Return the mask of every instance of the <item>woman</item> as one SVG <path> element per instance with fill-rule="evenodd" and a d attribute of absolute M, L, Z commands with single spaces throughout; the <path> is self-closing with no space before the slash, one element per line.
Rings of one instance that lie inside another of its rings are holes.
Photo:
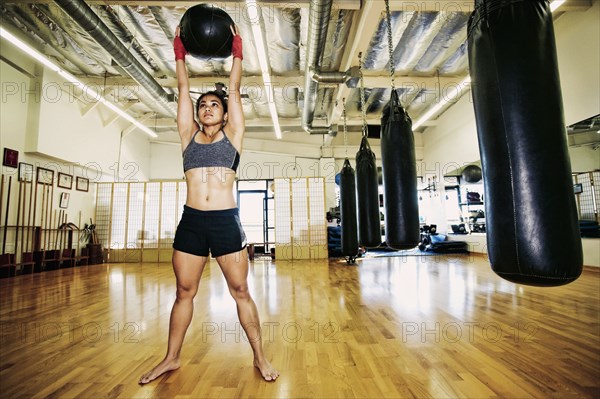
<path fill-rule="evenodd" d="M 172 259 L 177 285 L 176 300 L 171 312 L 167 353 L 164 359 L 153 369 L 140 378 L 139 384 L 147 384 L 163 374 L 180 367 L 180 353 L 186 331 L 191 321 L 193 312 L 193 302 L 209 253 L 216 259 L 226 279 L 229 291 L 236 302 L 239 320 L 248 338 L 254 354 L 254 363 L 266 381 L 274 381 L 280 375 L 271 365 L 263 353 L 259 319 L 256 306 L 249 293 L 247 281 L 248 265 L 245 236 L 239 220 L 238 211 L 233 195 L 233 187 L 245 126 L 240 94 L 240 87 L 242 68 L 242 42 L 236 27 L 231 27 L 234 38 L 232 53 L 234 58 L 230 75 L 230 94 L 227 102 L 218 91 L 206 93 L 198 99 L 196 112 L 199 123 L 195 121 L 193 104 L 190 96 L 188 76 L 185 61 L 186 51 L 179 36 L 179 28 L 177 28 L 174 46 L 179 95 L 177 122 L 182 145 L 184 169 L 187 185 L 187 197 L 182 218 L 178 226 L 173 245 L 174 250 Z"/>

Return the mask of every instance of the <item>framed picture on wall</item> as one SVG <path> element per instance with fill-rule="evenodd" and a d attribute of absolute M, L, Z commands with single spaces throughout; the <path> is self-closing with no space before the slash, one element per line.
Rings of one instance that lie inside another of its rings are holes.
<path fill-rule="evenodd" d="M 73 177 L 74 176 L 60 172 L 58 174 L 58 178 L 57 187 L 65 188 L 67 189 L 71 189 L 73 184 Z"/>
<path fill-rule="evenodd" d="M 54 171 L 52 170 L 40 167 L 37 167 L 37 177 L 36 175 L 37 183 L 40 184 L 49 185 L 53 185 L 54 173 Z"/>
<path fill-rule="evenodd" d="M 68 208 L 70 194 L 66 192 L 62 192 L 64 193 L 61 193 L 59 207 L 64 209 Z"/>
<path fill-rule="evenodd" d="M 5 166 L 13 168 L 17 168 L 18 164 L 18 151 L 11 149 L 8 148 L 4 148 L 3 161 L 3 166 Z"/>
<path fill-rule="evenodd" d="M 88 192 L 89 188 L 89 179 L 81 177 L 76 177 L 76 190 L 81 191 Z"/>
<path fill-rule="evenodd" d="M 32 182 L 33 180 L 33 165 L 27 163 L 21 162 L 19 163 L 18 174 L 18 180 L 24 182 Z"/>

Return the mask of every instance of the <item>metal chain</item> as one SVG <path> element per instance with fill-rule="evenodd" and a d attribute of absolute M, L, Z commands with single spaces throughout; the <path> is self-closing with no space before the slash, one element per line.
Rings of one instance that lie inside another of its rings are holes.
<path fill-rule="evenodd" d="M 345 158 L 348 158 L 348 154 L 347 135 L 347 125 L 346 106 L 346 99 L 344 98 L 342 99 L 343 103 L 343 130 L 344 138 L 345 154 Z"/>
<path fill-rule="evenodd" d="M 385 0 L 386 12 L 387 31 L 388 35 L 388 39 L 389 61 L 389 65 L 391 81 L 391 86 L 392 90 L 395 90 L 395 82 L 394 78 L 395 72 L 395 68 L 393 58 L 393 41 L 392 34 L 391 19 L 391 15 L 389 5 L 389 0 Z"/>
<path fill-rule="evenodd" d="M 359 53 L 358 58 L 359 56 L 359 65 L 360 87 L 360 100 L 361 104 L 362 124 L 362 133 L 363 137 L 367 135 L 367 123 L 366 118 L 365 99 L 365 95 L 363 77 L 362 69 L 363 65 L 362 60 L 362 53 Z"/>

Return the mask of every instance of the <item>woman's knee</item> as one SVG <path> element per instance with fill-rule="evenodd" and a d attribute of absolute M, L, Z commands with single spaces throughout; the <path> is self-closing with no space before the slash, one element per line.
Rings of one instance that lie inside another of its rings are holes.
<path fill-rule="evenodd" d="M 189 283 L 178 283 L 177 285 L 176 296 L 177 300 L 192 300 L 195 296 L 197 292 L 197 284 Z"/>
<path fill-rule="evenodd" d="M 248 286 L 246 283 L 242 283 L 244 284 L 235 284 L 230 286 L 230 292 L 232 296 L 235 300 L 248 300 L 251 298 Z"/>

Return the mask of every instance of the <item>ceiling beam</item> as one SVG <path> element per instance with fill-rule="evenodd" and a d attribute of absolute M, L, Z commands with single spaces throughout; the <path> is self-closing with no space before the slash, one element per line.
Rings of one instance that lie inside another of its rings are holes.
<path fill-rule="evenodd" d="M 469 13 L 473 11 L 474 5 L 473 0 L 419 0 L 415 1 L 401 0 L 390 0 L 390 11 L 417 11 L 421 12 L 432 11 Z M 90 5 L 156 6 L 183 7 L 190 7 L 198 4 L 198 0 L 172 0 L 168 1 L 150 0 L 87 0 L 86 3 Z M 259 7 L 286 8 L 309 8 L 310 0 L 278 1 L 258 0 Z M 560 11 L 584 11 L 590 8 L 593 0 L 567 0 L 561 7 Z M 338 9 L 355 10 L 361 10 L 361 0 L 335 0 L 333 7 Z M 239 0 L 221 0 L 214 2 L 217 6 L 232 8 L 239 7 L 242 14 L 246 5 Z M 8 0 L 13 4 L 46 4 L 53 3 L 53 0 Z M 369 0 L 363 2 L 365 8 L 370 3 L 382 3 L 378 7 L 383 8 L 384 0 Z"/>
<path fill-rule="evenodd" d="M 134 124 L 130 124 L 129 126 L 122 131 L 122 136 L 120 137 L 124 138 L 139 127 Z M 148 113 L 137 119 L 139 123 L 143 123 L 148 120 L 152 117 L 152 114 Z"/>
<path fill-rule="evenodd" d="M 389 0 L 390 11 L 419 12 L 457 12 L 470 13 L 474 11 L 474 0 L 420 0 L 416 1 L 396 0 Z M 563 12 L 572 11 L 584 11 L 588 9 L 592 6 L 592 0 L 566 0 L 564 4 L 560 7 L 559 11 Z"/>
<path fill-rule="evenodd" d="M 276 140 L 252 138 L 245 138 L 243 145 L 244 152 L 249 152 L 266 154 L 283 155 L 306 158 L 321 158 L 323 150 L 320 144 L 309 144 L 293 142 L 293 143 L 282 140 Z M 353 159 L 358 148 L 358 144 L 349 144 L 347 147 L 343 145 L 336 145 L 331 148 L 330 155 L 337 159 L 344 159 L 347 155 Z M 415 148 L 415 157 L 417 161 L 423 160 L 423 147 L 417 145 Z M 381 154 L 381 148 L 378 142 L 371 142 L 371 150 L 377 155 Z M 180 146 L 179 142 L 168 142 L 157 140 L 150 140 L 150 142 L 156 144 Z"/>
<path fill-rule="evenodd" d="M 198 0 L 172 0 L 168 1 L 148 0 L 86 0 L 87 5 L 108 5 L 131 6 L 149 6 L 190 7 L 198 4 Z M 260 7 L 285 8 L 309 8 L 310 0 L 279 1 L 259 0 L 257 2 Z M 335 0 L 333 6 L 338 9 L 356 10 L 360 9 L 361 0 Z M 247 4 L 239 0 L 218 0 L 211 3 L 222 8 L 233 8 L 238 7 L 243 11 Z M 42 4 L 53 3 L 53 0 L 13 0 L 9 3 L 20 4 Z"/>
<path fill-rule="evenodd" d="M 564 12 L 568 12 L 572 11 L 577 12 L 585 11 L 590 8 L 591 8 L 592 4 L 592 0 L 566 0 L 560 7 L 557 11 Z"/>
<path fill-rule="evenodd" d="M 397 73 L 394 75 L 395 85 L 396 88 L 409 88 L 431 90 L 436 90 L 453 85 L 459 85 L 465 77 L 433 76 L 428 77 L 424 76 L 408 76 Z M 382 72 L 372 71 L 364 71 L 363 74 L 364 88 L 391 88 L 391 80 L 389 74 L 382 74 Z"/>
<path fill-rule="evenodd" d="M 458 12 L 471 13 L 474 8 L 474 0 L 422 0 L 416 1 L 394 0 L 389 0 L 390 11 L 417 12 L 430 12 L 434 11 L 441 12 Z"/>
<path fill-rule="evenodd" d="M 395 87 L 400 88 L 406 88 L 438 90 L 439 86 L 443 88 L 451 85 L 458 85 L 464 77 L 438 77 L 410 76 L 395 74 Z M 111 88 L 116 91 L 115 95 L 130 93 L 138 86 L 134 79 L 123 77 L 79 77 L 79 80 L 91 87 L 100 90 L 107 88 Z M 304 80 L 303 74 L 294 76 L 272 76 L 273 89 L 282 89 L 303 88 Z M 215 76 L 189 77 L 190 87 L 194 90 L 206 91 L 213 90 L 216 82 L 226 81 L 227 77 Z M 390 79 L 388 75 L 383 76 L 377 71 L 364 71 L 363 77 L 365 88 L 390 88 Z M 261 74 L 242 77 L 242 89 L 253 90 L 264 86 Z M 166 88 L 177 88 L 177 78 L 167 78 L 155 78 L 160 85 Z M 350 89 L 343 85 L 339 86 L 345 87 L 344 92 L 349 93 Z"/>
<path fill-rule="evenodd" d="M 341 70 L 347 70 L 354 65 L 358 65 L 358 57 L 359 53 L 365 53 L 368 48 L 373 33 L 377 26 L 381 14 L 384 9 L 384 1 L 365 1 L 356 18 L 354 18 L 348 40 L 351 45 L 347 46 L 342 58 L 341 66 Z M 328 117 L 329 124 L 335 124 L 339 122 L 343 109 L 343 100 L 348 97 L 350 90 L 346 85 L 339 85 L 332 109 Z M 364 81 L 365 87 L 369 87 Z M 385 86 L 389 86 L 389 82 Z"/>
<path fill-rule="evenodd" d="M 320 145 L 299 143 L 295 142 L 291 143 L 284 140 L 245 138 L 243 144 L 243 149 L 244 153 L 250 152 L 255 153 L 277 155 L 285 155 L 295 157 L 302 157 L 319 159 L 321 156 L 321 150 Z M 180 142 L 173 142 L 153 139 L 149 142 L 153 144 L 173 146 L 180 146 Z"/>
<path fill-rule="evenodd" d="M 169 118 L 148 119 L 150 118 L 154 118 L 155 113 L 148 113 L 141 117 L 140 121 L 144 120 L 147 121 L 145 125 L 150 128 L 165 129 L 171 128 L 176 130 L 177 126 L 176 120 Z M 269 118 L 249 118 L 245 120 L 245 127 L 259 127 L 270 126 L 273 121 Z M 301 118 L 280 118 L 279 121 L 281 127 L 297 127 L 301 129 Z M 362 120 L 359 118 L 351 118 L 347 120 L 347 126 L 362 126 Z M 381 121 L 380 118 L 367 118 L 367 124 L 372 125 L 380 125 Z M 431 120 L 423 124 L 423 126 L 435 126 L 437 121 Z"/>
<path fill-rule="evenodd" d="M 321 150 L 319 145 L 299 143 L 295 142 L 293 144 L 284 140 L 271 140 L 246 138 L 244 139 L 243 148 L 244 152 L 253 152 L 297 156 L 309 157 L 318 159 L 321 155 Z"/>
<path fill-rule="evenodd" d="M 101 102 L 99 101 L 92 101 L 84 107 L 81 111 L 81 116 L 83 117 L 91 111 L 101 104 Z M 101 90 L 97 90 L 97 94 L 98 93 L 102 95 L 102 97 L 107 98 L 108 95 L 113 91 L 113 87 L 106 87 Z"/>
<path fill-rule="evenodd" d="M 105 128 L 112 124 L 113 123 L 120 118 L 122 118 L 122 116 L 115 112 L 112 112 L 112 116 L 105 121 L 104 120 L 103 127 Z M 121 105 L 121 110 L 126 111 L 130 108 L 135 104 L 135 102 L 132 102 L 128 103 L 124 104 L 126 105 Z M 100 100 L 95 103 L 100 104 Z M 145 119 L 145 116 L 141 117 Z M 147 114 L 145 115 L 150 115 L 151 114 Z"/>
<path fill-rule="evenodd" d="M 565 0 L 565 2 L 560 5 L 553 13 L 553 17 L 554 21 L 555 21 L 567 12 L 580 12 L 587 11 L 592 5 L 593 0 Z"/>
<path fill-rule="evenodd" d="M 103 87 L 116 86 L 125 89 L 130 89 L 138 85 L 133 79 L 126 77 L 119 76 L 107 77 L 87 77 L 77 76 L 81 81 L 92 87 L 100 88 Z M 190 87 L 196 89 L 204 87 L 214 89 L 214 84 L 218 82 L 228 82 L 229 76 L 220 76 L 204 76 L 190 77 L 189 80 Z M 304 81 L 303 76 L 294 75 L 296 76 L 272 76 L 275 88 L 282 87 L 296 86 L 301 87 Z M 263 86 L 263 80 L 261 75 L 251 75 L 247 76 L 243 76 L 242 81 L 244 85 L 258 87 Z M 177 88 L 177 79 L 174 77 L 155 77 L 155 80 L 162 86 L 166 88 Z"/>

